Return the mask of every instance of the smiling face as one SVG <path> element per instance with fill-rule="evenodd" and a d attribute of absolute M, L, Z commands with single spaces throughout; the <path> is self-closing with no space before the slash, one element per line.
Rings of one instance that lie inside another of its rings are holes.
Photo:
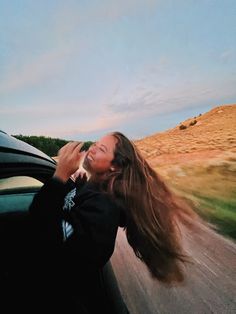
<path fill-rule="evenodd" d="M 110 135 L 107 135 L 103 137 L 98 141 L 91 146 L 86 154 L 83 164 L 83 166 L 92 176 L 97 175 L 101 175 L 109 171 L 112 171 L 113 165 L 112 167 L 112 162 L 114 158 L 114 153 L 117 141 L 117 140 L 114 136 Z"/>

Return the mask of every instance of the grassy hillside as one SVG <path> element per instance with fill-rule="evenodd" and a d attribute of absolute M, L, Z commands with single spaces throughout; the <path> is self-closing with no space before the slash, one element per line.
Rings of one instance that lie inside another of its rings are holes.
<path fill-rule="evenodd" d="M 192 117 L 174 128 L 164 132 L 155 134 L 138 141 L 136 143 L 139 148 L 147 158 L 151 165 L 165 178 L 167 182 L 174 191 L 189 200 L 196 211 L 216 227 L 219 232 L 231 238 L 236 239 L 236 105 L 228 105 L 214 108 L 210 111 L 197 117 Z M 184 124 L 187 128 L 179 127 Z"/>

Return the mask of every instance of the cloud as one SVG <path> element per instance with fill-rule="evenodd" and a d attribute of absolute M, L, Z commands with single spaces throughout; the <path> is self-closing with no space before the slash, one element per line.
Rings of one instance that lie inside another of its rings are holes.
<path fill-rule="evenodd" d="M 93 133 L 98 131 L 105 130 L 116 127 L 122 122 L 126 119 L 125 118 L 123 114 L 119 114 L 112 116 L 106 115 L 98 116 L 91 119 L 87 119 L 87 121 L 82 124 L 78 125 L 77 126 L 73 131 L 70 126 L 69 134 L 78 133 L 76 134 L 81 133 L 86 134 Z"/>
<path fill-rule="evenodd" d="M 233 80 L 222 83 L 221 81 L 217 82 L 208 82 L 210 83 L 203 82 L 199 83 L 195 82 L 189 83 L 187 85 L 181 84 L 173 84 L 167 87 L 153 88 L 148 89 L 148 88 L 137 91 L 132 100 L 124 99 L 121 101 L 116 101 L 108 105 L 108 107 L 112 114 L 121 113 L 134 117 L 150 116 L 154 114 L 161 114 L 171 112 L 175 112 L 184 109 L 196 106 L 197 105 L 212 103 L 214 100 L 216 104 L 227 98 L 236 97 L 235 86 L 236 82 Z"/>
<path fill-rule="evenodd" d="M 64 102 L 66 103 L 41 103 L 40 105 L 36 103 L 31 103 L 30 105 L 26 105 L 18 107 L 12 106 L 14 105 L 8 106 L 1 106 L 0 111 L 1 116 L 5 115 L 6 116 L 16 115 L 19 117 L 34 119 L 37 118 L 46 118 L 50 117 L 50 119 L 63 118 L 68 115 L 73 113 L 74 118 L 77 114 L 78 116 L 87 115 L 91 115 L 91 109 L 92 105 L 88 104 L 83 104 Z"/>
<path fill-rule="evenodd" d="M 122 17 L 129 15 L 134 15 L 140 12 L 143 13 L 144 10 L 152 11 L 153 9 L 160 0 L 118 0 L 120 1 L 112 0 L 104 0 L 102 1 L 95 1 L 86 6 L 82 6 L 78 3 L 72 6 L 68 6 L 68 4 L 61 4 L 58 9 L 55 13 L 53 18 L 55 27 L 59 30 L 61 34 L 68 34 L 72 31 L 81 26 L 89 23 L 112 22 L 117 20 Z"/>
<path fill-rule="evenodd" d="M 83 32 L 78 34 L 78 30 L 92 24 L 96 27 L 96 23 L 113 21 L 127 14 L 134 14 L 145 9 L 151 9 L 159 1 L 155 0 L 124 0 L 116 1 L 106 0 L 102 2 L 99 1 L 87 6 L 76 4 L 69 6 L 62 4 L 58 6 L 52 17 L 51 22 L 46 26 L 48 31 L 43 34 L 45 41 L 50 43 L 51 48 L 37 56 L 30 62 L 26 59 L 19 63 L 19 59 L 10 60 L 8 67 L 8 71 L 0 81 L 0 93 L 5 94 L 28 88 L 49 80 L 62 72 L 66 65 L 69 55 L 74 54 L 79 50 L 84 49 L 92 43 L 91 38 L 86 38 Z M 42 49 L 36 39 L 38 37 L 33 37 L 30 43 L 25 38 L 25 47 L 28 52 L 35 48 Z M 23 49 L 23 47 L 15 45 L 15 49 Z M 15 39 L 12 37 L 11 42 Z"/>
<path fill-rule="evenodd" d="M 82 115 L 79 104 L 60 104 L 56 110 L 52 106 L 41 108 L 40 107 L 34 108 L 25 107 L 21 113 L 21 108 L 16 111 L 12 108 L 1 109 L 0 114 L 2 119 L 7 114 L 11 114 L 20 118 L 21 114 L 24 116 L 24 123 L 18 132 L 15 124 L 11 122 L 14 127 L 14 133 L 31 134 L 73 139 L 89 139 L 96 138 L 102 134 L 113 131 L 117 129 L 128 129 L 130 124 L 139 123 L 140 119 L 148 118 L 153 116 L 160 115 L 181 111 L 188 108 L 214 104 L 215 105 L 223 104 L 223 101 L 236 96 L 234 87 L 236 82 L 232 80 L 224 83 L 223 85 L 221 81 L 213 83 L 209 81 L 208 85 L 204 82 L 198 83 L 192 83 L 187 86 L 183 84 L 168 86 L 170 87 L 156 89 L 146 88 L 136 91 L 129 103 L 123 97 L 123 102 L 121 102 L 121 96 L 117 95 L 115 102 L 99 105 L 99 110 L 92 110 L 92 105 L 86 105 Z"/>
<path fill-rule="evenodd" d="M 230 62 L 234 60 L 236 60 L 236 54 L 235 50 L 231 49 L 227 49 L 229 50 L 225 50 L 220 56 L 220 59 L 225 62 Z"/>
<path fill-rule="evenodd" d="M 101 132 L 108 132 L 109 130 L 113 130 L 129 118 L 126 114 L 120 113 L 112 114 L 106 105 L 99 106 L 99 110 L 94 110 L 92 105 L 83 106 L 83 108 L 77 104 L 61 104 L 58 106 L 52 106 L 52 105 L 43 107 L 27 106 L 23 108 L 18 108 L 6 107 L 0 109 L 0 115 L 3 122 L 7 120 L 7 125 L 11 125 L 14 129 L 14 133 L 28 134 L 65 137 L 71 137 L 84 135 L 84 136 Z M 4 130 L 4 123 L 1 124 Z"/>
<path fill-rule="evenodd" d="M 23 64 L 20 68 L 15 68 L 8 72 L 6 77 L 4 78 L 2 83 L 0 87 L 0 93 L 6 93 L 13 92 L 16 90 L 24 88 L 38 84 L 56 75 L 64 68 L 65 64 L 65 56 L 69 54 L 71 50 L 64 48 L 60 50 L 47 52 L 40 55 L 31 62 Z"/>
<path fill-rule="evenodd" d="M 40 44 L 44 39 L 51 48 L 36 57 L 30 62 L 26 59 L 22 61 L 15 56 L 15 60 L 10 60 L 7 67 L 8 71 L 0 81 L 0 94 L 6 94 L 37 85 L 54 77 L 58 74 L 63 71 L 67 63 L 67 56 L 74 54 L 79 50 L 84 49 L 88 46 L 93 45 L 93 41 L 90 36 L 84 36 L 85 32 L 77 32 L 81 29 L 83 30 L 91 24 L 96 28 L 96 24 L 102 22 L 110 22 L 128 14 L 134 14 L 141 12 L 145 9 L 151 10 L 158 0 L 122 0 L 118 1 L 106 0 L 102 2 L 98 1 L 86 6 L 76 3 L 70 6 L 63 4 L 58 5 L 50 21 L 46 25 L 45 30 L 40 30 L 40 34 L 41 41 L 37 42 L 37 36 L 32 36 L 30 43 L 27 39 L 22 38 L 25 46 L 18 45 L 14 45 L 14 49 L 25 49 L 25 57 L 33 49 L 34 51 L 41 50 Z M 11 38 L 10 42 L 17 41 L 15 38 Z"/>
<path fill-rule="evenodd" d="M 130 119 L 130 116 L 125 113 L 116 113 L 112 112 L 107 104 L 104 104 L 99 107 L 99 111 L 94 111 L 93 116 L 89 113 L 88 115 L 83 117 L 83 120 L 79 123 L 71 124 L 67 127 L 67 131 L 63 130 L 62 131 L 64 135 L 85 134 L 95 133 L 100 131 L 104 131 L 113 130 L 118 127 L 122 124 Z"/>
<path fill-rule="evenodd" d="M 139 11 L 143 12 L 144 9 L 152 10 L 154 7 L 159 1 L 157 0 L 118 0 L 120 1 L 112 0 L 106 0 L 104 1 L 99 1 L 97 6 L 92 10 L 94 10 L 92 14 L 95 18 L 97 17 L 102 19 L 115 20 L 127 15 L 132 15 L 138 12 Z"/>
<path fill-rule="evenodd" d="M 126 116 L 122 114 L 117 114 L 113 116 L 108 115 L 104 114 L 105 115 L 99 115 L 92 117 L 87 116 L 83 120 L 83 122 L 74 121 L 73 123 L 71 120 L 67 123 L 65 118 L 63 124 L 58 121 L 54 121 L 44 120 L 44 125 L 43 129 L 39 121 L 35 121 L 33 128 L 33 134 L 36 135 L 53 136 L 67 138 L 84 137 L 88 137 L 92 134 L 97 134 L 102 131 L 105 133 L 115 129 L 126 120 Z M 25 130 L 24 134 L 32 134 L 32 125 L 28 126 L 29 131 Z"/>

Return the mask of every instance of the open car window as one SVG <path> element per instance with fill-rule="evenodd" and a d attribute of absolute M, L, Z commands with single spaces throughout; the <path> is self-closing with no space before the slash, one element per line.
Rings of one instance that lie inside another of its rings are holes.
<path fill-rule="evenodd" d="M 20 191 L 24 192 L 22 191 L 28 192 L 34 190 L 38 190 L 43 184 L 43 183 L 36 179 L 31 177 L 25 176 L 12 176 L 14 177 L 4 178 L 0 179 L 0 194 L 19 193 Z"/>
<path fill-rule="evenodd" d="M 23 212 L 27 211 L 32 201 L 35 194 L 41 187 L 43 183 L 36 179 L 31 177 L 25 176 L 12 176 L 14 177 L 4 178 L 0 179 L 0 214 L 14 212 Z"/>

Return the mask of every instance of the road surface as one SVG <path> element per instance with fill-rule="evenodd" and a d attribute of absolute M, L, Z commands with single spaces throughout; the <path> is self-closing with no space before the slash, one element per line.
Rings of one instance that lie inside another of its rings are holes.
<path fill-rule="evenodd" d="M 123 230 L 119 228 L 115 251 L 111 259 L 115 274 L 116 274 L 121 292 L 131 314 L 206 314 L 210 313 L 225 314 L 236 314 L 236 243 L 233 242 L 217 234 L 212 230 L 204 226 L 191 231 L 185 228 L 186 234 L 183 239 L 186 251 L 194 258 L 194 264 L 186 266 L 186 280 L 184 284 L 178 287 L 174 287 L 168 288 L 153 280 L 150 276 L 145 266 L 134 254 L 127 242 L 125 234 Z"/>

